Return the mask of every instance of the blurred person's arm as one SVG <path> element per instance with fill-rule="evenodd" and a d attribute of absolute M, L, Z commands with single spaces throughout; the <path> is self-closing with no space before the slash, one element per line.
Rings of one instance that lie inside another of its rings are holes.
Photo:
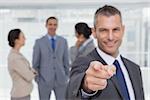
<path fill-rule="evenodd" d="M 32 61 L 33 67 L 37 73 L 39 73 L 40 63 L 40 48 L 38 42 L 38 41 L 37 39 L 33 48 L 33 57 Z M 38 74 L 35 79 L 35 81 L 38 81 Z"/>
<path fill-rule="evenodd" d="M 76 46 L 72 46 L 69 51 L 70 55 L 71 64 L 74 62 L 76 57 L 78 53 L 78 48 Z"/>
<path fill-rule="evenodd" d="M 70 79 L 67 89 L 68 87 L 66 94 L 66 98 L 68 99 L 75 98 L 90 99 L 90 97 L 95 96 L 97 94 L 101 93 L 101 92 L 105 87 L 106 89 L 107 83 L 107 79 L 111 78 L 115 73 L 115 67 L 112 67 L 101 64 L 101 62 L 95 61 L 94 61 L 88 57 L 79 57 L 79 58 L 75 60 L 75 61 L 72 65 L 71 73 L 70 78 Z"/>
<path fill-rule="evenodd" d="M 81 47 L 83 43 L 82 39 L 78 39 L 75 44 L 75 46 L 72 46 L 70 49 L 70 56 L 71 62 L 72 64 L 75 60 L 79 52 L 79 48 Z"/>
<path fill-rule="evenodd" d="M 86 90 L 82 89 L 81 88 L 81 92 L 82 98 L 87 98 L 87 99 L 92 96 L 96 95 L 98 91 L 94 91 L 90 93 L 84 91 Z"/>
<path fill-rule="evenodd" d="M 63 56 L 63 60 L 65 72 L 66 76 L 69 77 L 69 58 L 68 45 L 66 39 L 65 41 L 64 48 L 65 48 Z"/>
<path fill-rule="evenodd" d="M 13 65 L 14 63 L 14 67 L 13 67 L 16 72 L 25 80 L 29 82 L 33 81 L 31 80 L 37 75 L 35 74 L 34 74 L 29 65 L 23 60 L 19 58 L 17 58 L 15 59 Z"/>

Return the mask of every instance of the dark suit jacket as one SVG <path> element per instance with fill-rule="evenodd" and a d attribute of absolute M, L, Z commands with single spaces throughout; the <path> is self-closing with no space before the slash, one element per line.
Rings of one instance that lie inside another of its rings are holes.
<path fill-rule="evenodd" d="M 88 68 L 91 61 L 99 61 L 103 64 L 106 65 L 106 63 L 99 55 L 96 50 L 95 48 L 91 53 L 84 57 L 80 58 L 79 58 L 73 63 L 71 72 L 70 79 L 67 89 L 66 97 L 68 100 L 72 100 L 81 99 L 81 92 L 80 92 L 83 81 L 85 74 L 85 72 Z M 144 100 L 144 96 L 142 80 L 141 73 L 139 66 L 134 63 L 123 57 L 121 57 L 124 64 L 128 72 L 129 76 L 130 77 L 133 88 L 135 95 L 135 99 L 138 100 Z M 90 99 L 101 100 L 123 100 L 123 97 L 120 91 L 117 81 L 116 76 L 111 77 L 113 78 L 108 79 L 108 83 L 105 89 L 100 91 L 95 95 L 91 97 L 90 98 Z"/>

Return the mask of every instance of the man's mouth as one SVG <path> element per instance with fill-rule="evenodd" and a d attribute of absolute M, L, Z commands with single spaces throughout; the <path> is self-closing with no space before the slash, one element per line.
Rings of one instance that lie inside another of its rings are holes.
<path fill-rule="evenodd" d="M 115 41 L 111 42 L 105 42 L 105 45 L 108 47 L 114 47 L 116 43 Z"/>

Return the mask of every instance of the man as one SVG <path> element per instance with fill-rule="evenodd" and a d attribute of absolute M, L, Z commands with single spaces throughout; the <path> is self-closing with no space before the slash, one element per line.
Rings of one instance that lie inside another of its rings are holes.
<path fill-rule="evenodd" d="M 50 98 L 51 92 L 53 89 L 57 100 L 64 100 L 65 96 L 65 92 L 68 78 L 69 72 L 69 66 L 68 51 L 68 47 L 66 39 L 63 38 L 63 37 L 56 35 L 56 31 L 58 24 L 58 19 L 54 17 L 49 17 L 46 21 L 46 26 L 48 33 L 44 36 L 36 41 L 34 46 L 33 55 L 33 68 L 38 72 L 38 76 L 36 77 L 36 81 L 38 85 L 39 93 L 40 100 L 49 100 Z"/>
<path fill-rule="evenodd" d="M 102 100 L 144 100 L 144 96 L 142 80 L 141 73 L 139 66 L 134 63 L 131 61 L 121 56 L 119 49 L 120 46 L 123 38 L 124 31 L 124 27 L 123 25 L 120 11 L 116 8 L 112 6 L 105 5 L 104 7 L 98 9 L 95 14 L 94 21 L 94 26 L 93 33 L 97 40 L 98 46 L 98 47 L 89 54 L 83 58 L 79 58 L 73 63 L 71 73 L 70 79 L 67 91 L 67 99 L 84 99 L 89 100 L 87 99 Z M 116 74 L 114 73 L 114 69 L 113 65 L 115 66 L 116 70 Z"/>

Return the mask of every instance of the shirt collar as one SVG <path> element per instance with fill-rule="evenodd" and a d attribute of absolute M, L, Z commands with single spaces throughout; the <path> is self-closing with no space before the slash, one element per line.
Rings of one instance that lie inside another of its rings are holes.
<path fill-rule="evenodd" d="M 47 35 L 50 40 L 52 39 L 52 35 L 51 37 L 48 33 Z M 56 40 L 56 36 L 57 35 L 53 36 L 54 40 Z"/>
<path fill-rule="evenodd" d="M 108 65 L 112 65 L 116 59 L 117 60 L 120 62 L 121 61 L 121 57 L 120 52 L 116 58 L 115 58 L 107 54 L 97 47 L 96 49 L 98 53 L 102 58 Z"/>

